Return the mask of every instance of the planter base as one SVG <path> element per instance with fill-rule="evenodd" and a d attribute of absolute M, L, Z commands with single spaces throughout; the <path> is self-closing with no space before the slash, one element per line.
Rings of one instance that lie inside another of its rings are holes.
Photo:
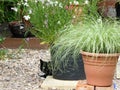
<path fill-rule="evenodd" d="M 55 79 L 51 76 L 48 76 L 44 81 L 41 86 L 42 89 L 45 90 L 54 90 L 52 89 L 57 90 L 113 90 L 113 86 L 107 87 L 97 87 L 89 85 L 86 84 L 86 80 L 78 80 L 80 81 L 76 80 L 72 81 L 66 80 L 59 80 Z"/>

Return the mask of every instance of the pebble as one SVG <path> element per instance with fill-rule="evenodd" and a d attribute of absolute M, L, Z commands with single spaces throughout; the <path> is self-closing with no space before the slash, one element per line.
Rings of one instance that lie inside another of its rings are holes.
<path fill-rule="evenodd" d="M 14 49 L 8 49 L 8 52 L 5 58 L 3 59 L 5 60 L 0 60 L 0 90 L 40 90 L 40 86 L 43 81 L 39 76 L 39 75 L 37 74 L 41 72 L 39 68 L 40 57 L 43 56 L 42 53 L 42 52 L 46 52 L 43 50 L 37 50 L 25 49 L 19 50 L 21 51 Z"/>

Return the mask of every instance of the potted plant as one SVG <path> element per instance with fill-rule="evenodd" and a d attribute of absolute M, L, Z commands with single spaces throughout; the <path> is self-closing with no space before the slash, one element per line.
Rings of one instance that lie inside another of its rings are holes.
<path fill-rule="evenodd" d="M 11 7 L 11 10 L 15 11 L 15 13 L 13 17 L 15 20 L 16 21 L 13 21 L 9 22 L 9 28 L 11 32 L 13 35 L 13 37 L 22 38 L 27 37 L 31 37 L 35 36 L 31 34 L 30 29 L 32 26 L 32 25 L 29 20 L 30 18 L 28 14 L 32 13 L 31 12 L 29 7 L 28 2 L 27 0 L 19 0 L 21 1 L 16 1 L 15 0 L 14 5 L 15 6 Z"/>
<path fill-rule="evenodd" d="M 52 63 L 53 77 L 59 79 L 65 79 L 62 77 L 66 77 L 64 78 L 73 80 L 78 79 L 84 79 L 86 78 L 84 73 L 84 69 L 81 55 L 79 52 L 80 51 L 78 51 L 75 56 L 74 51 L 74 50 L 71 46 L 70 42 L 67 42 L 67 39 L 71 39 L 71 37 L 66 38 L 69 34 L 70 33 L 65 33 L 64 35 L 64 31 L 69 32 L 70 31 L 72 31 L 72 29 L 71 29 L 67 31 L 65 30 L 68 29 L 68 26 L 66 29 L 62 30 L 63 32 L 60 33 L 59 38 L 57 38 L 57 39 L 52 47 L 52 54 L 53 52 Z M 79 22 L 83 22 L 86 17 L 92 16 L 96 17 L 97 15 L 96 16 L 97 4 L 97 0 L 96 2 L 92 3 L 94 2 L 87 2 L 88 3 L 84 2 L 80 4 L 85 6 L 83 7 L 82 8 L 83 14 L 80 18 L 84 19 Z M 73 22 L 70 26 L 71 27 L 75 25 Z M 76 25 L 78 23 L 77 21 Z M 88 4 L 90 3 L 90 5 Z M 96 14 L 93 14 L 95 13 L 96 13 Z M 74 40 L 73 38 L 72 40 Z"/>
<path fill-rule="evenodd" d="M 44 1 L 37 1 L 38 2 L 34 1 L 29 3 L 29 5 L 31 7 L 31 10 L 32 10 L 32 14 L 30 14 L 30 21 L 33 24 L 34 27 L 33 27 L 33 29 L 31 29 L 31 31 L 37 37 L 43 40 L 44 43 L 48 43 L 50 45 L 51 59 L 52 59 L 52 62 L 51 62 L 53 66 L 52 69 L 55 69 L 53 68 L 54 66 L 56 64 L 56 65 L 61 64 L 59 63 L 60 62 L 60 59 L 62 60 L 60 56 L 64 54 L 62 54 L 59 56 L 58 59 L 56 59 L 56 61 L 54 62 L 55 58 L 58 58 L 54 55 L 57 51 L 56 49 L 58 49 L 59 50 L 59 47 L 65 46 L 64 45 L 58 46 L 56 45 L 56 47 L 55 48 L 51 48 L 53 46 L 56 44 L 54 43 L 58 38 L 60 36 L 60 31 L 64 30 L 66 28 L 66 26 L 72 23 L 72 21 L 74 17 L 74 13 L 75 12 L 73 8 L 72 10 L 66 10 L 65 6 L 66 7 L 66 5 L 69 5 L 70 4 L 69 1 L 61 1 L 61 0 L 54 1 L 55 0 L 47 1 L 47 0 Z M 85 14 L 88 14 L 88 10 L 87 9 L 89 8 L 89 9 L 91 10 L 90 12 L 94 12 L 92 11 L 94 9 L 96 10 L 95 8 L 97 7 L 95 7 L 93 8 L 93 4 L 95 6 L 97 1 L 94 3 L 91 4 L 91 5 L 87 5 L 88 4 L 88 1 L 87 1 L 87 4 L 85 3 L 85 9 L 83 10 L 85 12 Z M 81 69 L 82 69 L 81 71 L 81 73 L 78 74 L 78 77 L 80 74 L 83 73 L 83 75 L 80 76 L 84 77 L 83 79 L 85 79 L 84 70 L 82 66 L 83 66 L 82 61 L 81 61 L 81 56 L 79 55 L 76 58 L 79 58 L 77 59 L 78 60 L 78 62 L 81 62 L 82 65 L 81 66 L 82 68 Z M 69 61 L 69 59 L 71 59 L 70 64 L 72 64 L 74 62 L 74 58 L 73 57 L 71 57 L 71 53 L 69 53 L 67 56 L 69 56 L 69 58 L 66 58 Z M 72 65 L 70 65 L 70 67 L 69 66 L 67 67 L 68 69 L 73 67 L 71 67 Z M 62 63 L 62 65 L 64 67 L 64 62 L 61 62 Z M 68 75 L 70 75 L 70 74 L 66 74 L 66 77 L 68 77 Z M 54 76 L 56 78 L 60 79 L 59 77 Z M 84 2 L 83 2 L 84 0 L 81 1 L 79 0 L 79 1 L 84 3 Z M 62 78 L 62 79 L 68 79 L 68 78 Z M 55 62 L 58 62 L 58 64 L 56 64 Z M 58 69 L 56 68 L 55 72 L 57 72 L 56 70 Z M 69 79 L 74 79 L 74 78 L 69 78 Z M 82 79 L 82 78 L 77 78 L 77 79 Z M 54 75 L 56 74 L 53 72 Z M 91 6 L 92 8 L 90 9 Z M 86 13 L 85 11 L 87 11 Z M 39 14 L 38 12 L 40 12 Z M 53 63 L 55 63 L 54 65 Z M 74 69 L 74 71 L 76 70 Z M 61 71 L 60 69 L 59 71 Z M 77 71 L 80 72 L 77 70 Z M 65 70 L 64 73 L 65 73 Z M 60 72 L 62 74 L 62 73 Z M 73 53 L 72 54 L 73 54 Z M 55 57 L 54 56 L 55 56 Z M 65 58 L 64 58 L 65 59 Z M 80 60 L 80 61 L 79 60 Z M 46 66 L 46 65 L 45 66 Z M 77 66 L 77 65 L 76 65 Z M 80 68 L 80 67 L 79 67 Z M 54 71 L 54 70 L 53 70 Z M 67 70 L 66 70 L 67 71 Z M 75 75 L 75 74 L 74 74 Z M 62 76 L 62 75 L 61 75 Z"/>
<path fill-rule="evenodd" d="M 118 39 L 120 34 L 120 31 L 118 29 L 120 28 L 119 26 L 119 22 L 112 20 L 114 21 L 104 20 L 99 19 L 98 21 L 93 21 L 89 23 L 86 24 L 88 24 L 87 28 L 85 25 L 85 27 L 86 31 L 88 30 L 90 30 L 88 34 L 84 35 L 86 36 L 81 35 L 81 39 L 79 40 L 85 40 L 84 43 L 80 43 L 82 44 L 81 49 L 82 50 L 81 52 L 84 62 L 85 70 L 87 79 L 87 83 L 96 86 L 110 86 L 112 85 L 112 81 L 114 74 L 115 70 L 119 55 L 120 55 L 120 40 Z M 94 74 L 90 73 L 93 72 L 94 72 Z M 84 30 L 83 33 L 85 33 L 85 31 Z M 91 34 L 91 38 L 90 36 Z"/>
<path fill-rule="evenodd" d="M 117 61 L 120 54 L 120 32 L 119 28 L 120 28 L 119 24 L 120 22 L 112 19 L 113 20 L 107 20 L 97 19 L 91 18 L 93 19 L 88 18 L 90 19 L 86 19 L 84 22 L 77 24 L 79 25 L 69 27 L 64 33 L 64 34 L 60 36 L 65 38 L 59 40 L 59 46 L 61 41 L 64 46 L 64 50 L 67 50 L 68 52 L 73 49 L 74 57 L 80 52 L 81 52 L 84 64 L 85 72 L 88 85 L 89 84 L 95 86 L 108 86 L 112 85 L 112 81 L 114 74 L 114 73 L 116 66 Z M 69 45 L 69 49 L 68 47 Z"/>
<path fill-rule="evenodd" d="M 59 37 L 57 41 L 56 39 L 56 41 L 52 47 L 51 51 L 52 55 L 51 59 L 52 61 L 51 65 L 52 69 L 52 72 L 53 78 L 63 80 L 82 80 L 86 79 L 85 72 L 84 73 L 84 68 L 81 54 L 77 54 L 75 57 L 73 51 L 72 47 L 70 50 L 69 45 L 70 47 L 70 43 L 67 47 L 66 45 L 63 41 L 64 44 L 63 45 L 61 41 L 65 38 L 63 37 Z M 67 51 L 68 49 L 69 48 L 69 51 Z"/>

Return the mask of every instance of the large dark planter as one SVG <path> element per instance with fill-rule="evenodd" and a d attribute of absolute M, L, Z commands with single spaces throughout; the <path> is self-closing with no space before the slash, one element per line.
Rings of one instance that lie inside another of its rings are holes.
<path fill-rule="evenodd" d="M 15 22 L 10 22 L 9 24 L 9 28 L 11 32 L 13 35 L 13 37 L 20 38 L 30 37 L 34 37 L 34 35 L 32 35 L 30 31 L 27 30 L 27 28 L 25 28 L 25 24 L 23 22 L 13 21 Z"/>
<path fill-rule="evenodd" d="M 61 46 L 57 46 L 53 48 L 51 48 L 51 56 L 52 72 L 53 78 L 63 80 L 82 80 L 86 79 L 85 73 L 84 70 L 84 66 L 82 58 L 83 57 L 79 54 L 78 56 L 74 57 L 73 58 L 74 54 L 73 56 L 73 51 L 71 50 L 72 51 L 68 53 L 64 59 L 61 59 L 62 57 L 66 52 L 63 49 L 63 51 L 56 59 L 56 55 L 55 55 Z"/>
<path fill-rule="evenodd" d="M 53 78 L 63 80 L 82 80 L 86 79 L 85 72 L 84 71 L 84 67 L 81 55 L 79 55 L 79 56 L 76 60 L 77 64 L 76 62 L 77 65 L 74 65 L 74 60 L 72 56 L 70 54 L 67 59 L 69 59 L 68 62 L 67 66 L 65 68 L 64 66 L 64 62 L 61 61 L 61 63 L 60 70 L 58 70 L 52 71 L 53 77 Z M 54 61 L 53 64 L 54 66 Z"/>

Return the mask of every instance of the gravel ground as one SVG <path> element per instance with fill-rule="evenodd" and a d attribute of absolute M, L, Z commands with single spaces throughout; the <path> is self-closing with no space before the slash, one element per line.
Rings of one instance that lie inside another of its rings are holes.
<path fill-rule="evenodd" d="M 47 56 L 43 53 L 45 53 L 48 51 L 41 50 L 37 51 L 39 50 L 27 50 L 29 49 L 24 50 L 24 49 L 20 51 L 18 50 L 13 50 L 9 49 L 9 54 L 8 52 L 7 58 L 3 59 L 5 60 L 0 60 L 0 90 L 40 90 L 40 86 L 43 80 L 44 79 L 40 78 L 39 74 L 41 71 L 39 69 L 39 63 L 40 65 L 39 61 L 41 57 L 42 55 L 42 57 L 46 57 Z"/>
<path fill-rule="evenodd" d="M 0 60 L 0 90 L 41 90 L 40 88 L 41 84 L 44 80 L 42 77 L 41 79 L 39 75 L 41 72 L 39 68 L 39 67 L 40 61 L 39 63 L 40 58 L 47 60 L 49 60 L 49 55 L 50 57 L 48 50 L 37 50 L 23 49 L 19 51 L 18 49 L 9 49 L 8 51 L 8 55 L 6 56 L 4 60 Z M 116 85 L 117 87 L 117 89 L 115 90 L 120 90 L 120 79 L 116 79 L 116 75 L 114 78 L 115 87 Z"/>

